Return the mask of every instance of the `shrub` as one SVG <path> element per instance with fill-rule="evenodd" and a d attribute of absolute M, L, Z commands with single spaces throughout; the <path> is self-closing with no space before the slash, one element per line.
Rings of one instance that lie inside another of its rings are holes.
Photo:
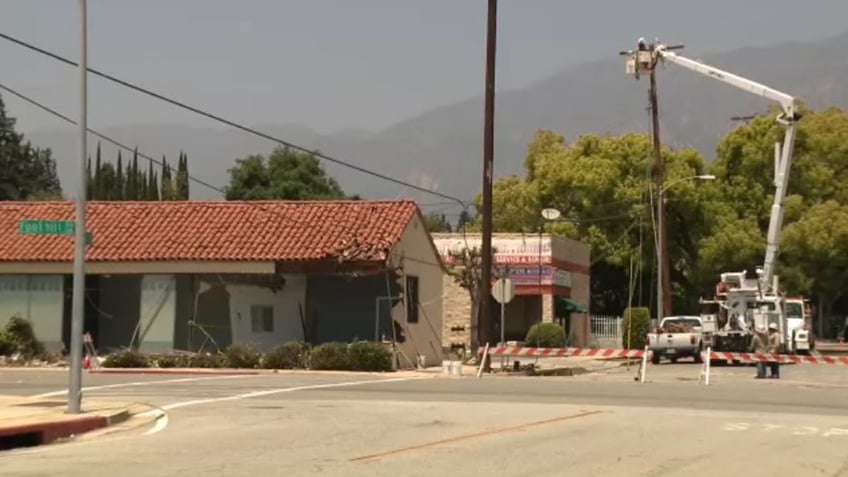
<path fill-rule="evenodd" d="M 234 368 L 239 368 L 254 369 L 259 367 L 262 356 L 261 352 L 257 350 L 255 346 L 249 345 L 232 345 L 225 350 L 223 354 L 223 359 L 225 367 Z"/>
<path fill-rule="evenodd" d="M 43 344 L 36 338 L 30 322 L 22 317 L 15 315 L 7 323 L 3 331 L 5 344 L 2 346 L 8 349 L 11 348 L 10 352 L 1 354 L 12 354 L 17 353 L 28 359 L 43 355 L 45 351 Z"/>
<path fill-rule="evenodd" d="M 151 364 L 148 356 L 138 351 L 130 349 L 125 349 L 109 355 L 103 360 L 102 367 L 113 368 L 148 368 Z"/>
<path fill-rule="evenodd" d="M 351 368 L 357 371 L 378 371 L 380 372 L 392 370 L 392 353 L 382 343 L 361 341 L 350 344 L 348 348 L 348 352 Z"/>
<path fill-rule="evenodd" d="M 565 347 L 566 337 L 564 327 L 554 323 L 536 323 L 529 329 L 524 341 L 526 345 L 534 347 L 549 348 Z"/>
<path fill-rule="evenodd" d="M 157 367 L 162 368 L 175 368 L 188 367 L 189 363 L 189 357 L 182 354 L 163 354 L 165 355 L 160 355 L 153 358 Z"/>
<path fill-rule="evenodd" d="M 625 309 L 623 316 L 622 325 L 623 349 L 643 349 L 647 344 L 647 336 L 650 331 L 650 312 L 648 308 L 644 307 L 631 308 Z"/>
<path fill-rule="evenodd" d="M 349 348 L 346 343 L 333 342 L 320 345 L 312 349 L 309 355 L 309 365 L 311 369 L 318 370 L 352 370 Z"/>
<path fill-rule="evenodd" d="M 13 339 L 11 337 L 5 330 L 0 330 L 0 356 L 9 356 L 13 355 L 16 351 L 16 346 Z"/>
<path fill-rule="evenodd" d="M 194 368 L 222 368 L 226 363 L 226 358 L 222 353 L 208 354 L 204 353 L 190 356 L 187 360 L 187 366 Z"/>
<path fill-rule="evenodd" d="M 262 367 L 268 369 L 296 369 L 305 368 L 307 365 L 310 349 L 307 343 L 300 341 L 291 341 L 280 345 L 267 354 L 262 361 Z"/>

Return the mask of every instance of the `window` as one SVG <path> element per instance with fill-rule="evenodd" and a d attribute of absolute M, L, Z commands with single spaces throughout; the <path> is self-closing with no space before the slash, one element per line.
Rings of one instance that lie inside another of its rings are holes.
<path fill-rule="evenodd" d="M 274 331 L 273 307 L 265 305 L 253 305 L 251 308 L 251 331 L 254 333 L 269 333 Z"/>
<path fill-rule="evenodd" d="M 406 276 L 406 303 L 407 323 L 418 323 L 419 299 L 418 288 L 419 282 L 419 278 L 416 276 Z"/>

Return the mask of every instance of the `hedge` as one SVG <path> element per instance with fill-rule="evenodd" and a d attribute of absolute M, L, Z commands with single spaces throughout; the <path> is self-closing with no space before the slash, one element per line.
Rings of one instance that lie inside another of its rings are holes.
<path fill-rule="evenodd" d="M 302 341 L 292 341 L 280 345 L 265 355 L 262 361 L 262 367 L 266 369 L 298 369 L 307 368 L 310 351 L 310 345 Z"/>
<path fill-rule="evenodd" d="M 650 331 L 650 310 L 646 307 L 632 307 L 624 310 L 622 324 L 623 349 L 643 349 L 647 344 L 647 336 Z M 630 325 L 632 319 L 632 327 Z"/>
<path fill-rule="evenodd" d="M 233 345 L 221 352 L 210 354 L 158 354 L 148 355 L 135 350 L 125 349 L 107 356 L 102 364 L 104 367 L 135 368 L 157 367 L 162 368 L 186 368 L 291 369 L 340 370 L 383 372 L 392 370 L 393 353 L 381 343 L 365 342 L 344 343 L 340 342 L 326 343 L 313 348 L 301 341 L 292 341 L 280 345 L 264 355 L 251 345 Z"/>
<path fill-rule="evenodd" d="M 524 341 L 527 346 L 546 348 L 557 348 L 564 347 L 566 342 L 566 337 L 564 328 L 556 323 L 543 322 L 532 325 L 527 334 Z"/>

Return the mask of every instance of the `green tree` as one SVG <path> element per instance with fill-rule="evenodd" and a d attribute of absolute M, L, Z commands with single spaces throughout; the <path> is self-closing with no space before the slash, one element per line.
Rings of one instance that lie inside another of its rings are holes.
<path fill-rule="evenodd" d="M 627 134 L 620 136 L 583 135 L 569 145 L 561 135 L 544 130 L 539 132 L 529 146 L 525 162 L 525 178 L 513 176 L 497 180 L 493 191 L 494 231 L 536 233 L 541 229 L 588 242 L 592 251 L 592 309 L 602 313 L 618 314 L 628 306 L 631 264 L 642 264 L 637 283 L 643 284 L 636 292 L 636 302 L 650 302 L 654 294 L 651 284 L 655 251 L 649 194 L 651 141 L 645 134 Z M 695 183 L 684 181 L 668 190 L 667 214 L 673 281 L 682 285 L 678 293 L 680 301 L 691 301 L 696 285 L 699 234 L 706 228 L 705 208 L 710 198 Z M 693 149 L 672 150 L 665 148 L 663 152 L 668 182 L 703 173 L 706 166 L 703 158 Z M 563 219 L 547 224 L 540 216 L 541 209 L 549 207 L 560 210 Z M 476 206 L 480 209 L 480 197 Z"/>
<path fill-rule="evenodd" d="M 171 169 L 165 156 L 163 154 L 161 173 L 161 199 L 168 201 L 176 199 L 175 183 L 172 179 Z"/>
<path fill-rule="evenodd" d="M 141 182 L 140 173 L 138 167 L 138 153 L 137 148 L 134 150 L 132 162 L 128 166 L 126 182 L 126 187 L 125 200 L 138 200 L 140 197 L 140 188 Z"/>
<path fill-rule="evenodd" d="M 432 233 L 439 232 L 452 232 L 451 226 L 447 219 L 445 214 L 433 213 L 429 213 L 424 217 L 425 223 L 427 230 Z"/>
<path fill-rule="evenodd" d="M 53 199 L 61 197 L 61 190 L 56 170 L 56 164 L 50 149 L 40 149 L 33 146 L 29 141 L 25 141 L 24 135 L 15 131 L 16 118 L 8 116 L 2 98 L 0 98 L 0 200 L 30 200 Z"/>
<path fill-rule="evenodd" d="M 261 155 L 254 155 L 236 160 L 236 166 L 229 170 L 230 183 L 226 191 L 226 199 L 231 200 L 314 200 L 343 199 L 348 198 L 334 178 L 328 176 L 316 156 L 291 149 L 277 147 L 267 159 Z"/>
<path fill-rule="evenodd" d="M 189 200 L 189 176 L 187 154 L 181 151 L 176 178 L 175 177 L 176 198 L 179 200 Z"/>
<path fill-rule="evenodd" d="M 118 152 L 116 174 L 116 179 L 115 186 L 113 194 L 114 200 L 124 200 L 125 194 L 125 173 L 123 165 L 122 155 L 120 149 Z"/>
<path fill-rule="evenodd" d="M 144 191 L 144 195 L 143 200 L 154 201 L 160 200 L 159 191 L 159 186 L 156 173 L 153 167 L 153 162 L 149 160 L 148 165 L 148 171 L 146 175 L 146 185 Z"/>
<path fill-rule="evenodd" d="M 811 207 L 802 219 L 787 226 L 782 238 L 783 260 L 798 268 L 789 276 L 798 281 L 789 284 L 797 292 L 813 294 L 820 305 L 822 315 L 827 318 L 832 317 L 834 303 L 843 295 L 848 287 L 848 205 L 841 204 L 834 200 L 829 200 Z M 830 332 L 825 323 L 821 323 L 822 331 Z"/>
<path fill-rule="evenodd" d="M 102 171 L 103 165 L 101 159 L 101 152 L 100 143 L 98 142 L 96 153 L 95 167 L 93 173 L 92 198 L 95 200 L 101 200 L 104 196 L 103 178 Z"/>

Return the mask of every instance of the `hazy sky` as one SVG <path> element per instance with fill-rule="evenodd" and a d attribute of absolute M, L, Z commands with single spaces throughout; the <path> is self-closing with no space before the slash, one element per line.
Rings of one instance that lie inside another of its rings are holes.
<path fill-rule="evenodd" d="M 380 129 L 434 107 L 480 94 L 483 85 L 486 0 L 89 0 L 89 62 L 94 67 L 245 123 L 297 123 L 325 132 L 346 128 Z M 637 36 L 658 36 L 671 42 L 685 42 L 692 51 L 725 50 L 740 46 L 769 44 L 781 41 L 818 39 L 848 30 L 848 1 L 842 0 L 500 0 L 498 89 L 522 87 L 577 61 L 594 60 L 632 46 Z M 0 30 L 74 59 L 78 58 L 78 0 L 0 0 Z M 0 40 L 0 81 L 73 116 L 77 114 L 77 74 L 72 68 Z M 214 123 L 92 77 L 90 81 L 90 127 L 139 123 L 179 123 L 218 127 Z M 62 123 L 4 94 L 4 100 L 23 131 L 62 127 Z"/>

